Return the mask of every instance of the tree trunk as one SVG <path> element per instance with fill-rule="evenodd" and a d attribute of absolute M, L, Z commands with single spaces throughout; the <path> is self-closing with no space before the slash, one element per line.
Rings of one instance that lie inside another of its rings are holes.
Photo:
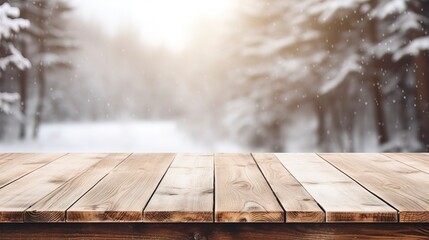
<path fill-rule="evenodd" d="M 355 81 L 349 81 L 346 85 L 344 92 L 348 92 L 347 93 L 346 101 L 339 101 L 343 114 L 344 112 L 343 120 L 345 139 L 346 152 L 355 152 L 356 148 L 355 137 L 355 119 L 356 115 L 355 112 L 357 111 L 355 102 L 357 98 L 355 90 L 357 86 Z"/>
<path fill-rule="evenodd" d="M 21 117 L 20 122 L 19 137 L 21 140 L 25 139 L 26 135 L 26 127 L 27 119 L 26 115 L 27 101 L 27 85 L 28 71 L 29 70 L 25 69 L 20 71 L 19 80 L 19 84 L 20 104 L 20 109 Z M 26 55 L 26 44 L 23 40 L 21 43 L 21 52 L 25 57 Z"/>
<path fill-rule="evenodd" d="M 379 144 L 381 145 L 388 142 L 387 130 L 386 129 L 384 113 L 382 103 L 383 105 L 383 98 L 381 90 L 381 85 L 379 81 L 377 76 L 373 78 L 373 86 L 372 86 L 374 97 L 375 102 L 374 103 L 376 124 L 378 140 Z"/>
<path fill-rule="evenodd" d="M 408 108 L 410 99 L 413 94 L 411 93 L 410 92 L 405 82 L 407 78 L 407 74 L 402 74 L 401 77 L 402 80 L 399 83 L 399 88 L 403 93 L 404 97 L 401 97 L 400 104 L 399 113 L 399 118 L 400 130 L 403 132 L 409 131 L 410 121 L 409 122 L 410 117 L 409 110 Z"/>
<path fill-rule="evenodd" d="M 37 138 L 39 133 L 43 110 L 44 110 L 44 104 L 46 92 L 45 91 L 46 87 L 45 70 L 42 61 L 39 65 L 38 74 L 38 100 L 35 114 L 33 132 L 33 139 Z"/>
<path fill-rule="evenodd" d="M 427 69 L 429 66 L 428 62 L 428 57 L 421 53 L 415 57 L 416 75 L 416 97 L 417 113 L 417 117 L 419 125 L 419 139 L 423 146 L 423 151 L 429 152 L 429 83 L 428 85 L 429 77 L 429 72 Z"/>
<path fill-rule="evenodd" d="M 379 60 L 374 57 L 371 63 L 370 68 L 372 69 L 373 73 L 371 81 L 372 85 L 372 89 L 374 97 L 374 102 L 375 116 L 377 135 L 379 145 L 382 145 L 388 142 L 388 137 L 386 128 L 386 124 L 383 107 L 383 95 L 381 90 L 382 88 L 382 84 L 379 77 L 378 72 L 380 69 Z M 377 28 L 377 24 L 376 19 L 372 19 L 369 24 L 369 36 L 371 41 L 374 45 L 378 43 Z M 376 1 L 373 1 L 372 4 L 376 4 Z"/>
<path fill-rule="evenodd" d="M 33 135 L 33 139 L 37 138 L 39 135 L 40 125 L 42 118 L 43 111 L 45 104 L 46 87 L 46 83 L 45 66 L 43 56 L 46 52 L 45 39 L 46 41 L 45 36 L 42 36 L 39 40 L 39 53 L 41 57 L 38 68 L 38 74 L 37 78 L 38 84 L 38 88 L 36 112 L 34 116 Z M 44 30 L 45 27 L 44 23 L 45 19 L 45 15 L 40 21 L 40 28 Z"/>
<path fill-rule="evenodd" d="M 325 145 L 325 131 L 326 133 L 325 124 L 325 114 L 323 110 L 323 101 L 321 97 L 320 97 L 316 99 L 315 98 L 314 104 L 315 112 L 317 117 L 318 123 L 317 132 L 317 136 L 318 144 L 317 142 L 318 147 L 322 150 L 326 149 L 325 148 L 324 143 Z"/>
<path fill-rule="evenodd" d="M 340 107 L 338 101 L 333 100 L 331 104 L 330 103 L 331 108 L 332 120 L 332 133 L 335 138 L 335 142 L 337 143 L 337 149 L 334 150 L 343 152 L 345 151 L 343 139 L 343 125 L 341 108 Z"/>

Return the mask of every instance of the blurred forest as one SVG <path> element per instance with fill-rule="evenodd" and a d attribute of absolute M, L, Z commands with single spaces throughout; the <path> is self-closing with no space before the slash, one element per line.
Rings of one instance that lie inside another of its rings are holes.
<path fill-rule="evenodd" d="M 211 142 L 226 139 L 256 151 L 296 152 L 315 151 L 339 151 L 352 152 L 375 151 L 429 151 L 429 0 L 236 0 L 237 6 L 229 16 L 221 19 L 200 21 L 193 30 L 190 42 L 184 50 L 175 52 L 161 46 L 155 47 L 144 44 L 135 26 L 125 23 L 117 34 L 109 34 L 100 26 L 104 23 L 79 18 L 74 12 L 72 1 L 62 0 L 0 0 L 0 138 L 2 142 L 17 139 L 37 139 L 42 124 L 67 122 L 139 120 L 144 121 L 174 120 L 198 141 Z"/>

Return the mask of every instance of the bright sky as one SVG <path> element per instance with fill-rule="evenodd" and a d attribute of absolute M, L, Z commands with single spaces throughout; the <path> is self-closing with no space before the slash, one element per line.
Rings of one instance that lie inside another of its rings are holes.
<path fill-rule="evenodd" d="M 193 25 L 202 18 L 219 18 L 231 8 L 233 0 L 72 0 L 72 4 L 76 7 L 76 11 L 89 19 L 93 19 L 104 23 L 106 30 L 113 33 L 121 26 L 125 24 L 130 23 L 141 30 L 142 38 L 148 43 L 155 46 L 163 45 L 173 50 L 179 50 L 185 47 L 191 30 Z"/>

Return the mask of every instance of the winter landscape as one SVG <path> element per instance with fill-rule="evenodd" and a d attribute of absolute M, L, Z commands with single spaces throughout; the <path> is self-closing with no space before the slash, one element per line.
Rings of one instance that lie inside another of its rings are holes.
<path fill-rule="evenodd" d="M 181 1 L 99 0 L 0 0 L 0 152 L 308 152 L 429 152 L 429 0 L 302 0 L 185 0 Z"/>

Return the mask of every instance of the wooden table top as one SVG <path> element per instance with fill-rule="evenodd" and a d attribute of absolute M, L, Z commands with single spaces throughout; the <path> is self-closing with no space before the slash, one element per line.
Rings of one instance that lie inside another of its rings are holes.
<path fill-rule="evenodd" d="M 14 223 L 29 222 L 144 222 L 151 223 L 174 222 L 266 222 L 270 223 L 339 222 L 429 222 L 429 153 L 414 154 L 404 153 L 381 154 L 377 153 L 365 154 L 332 153 L 328 154 L 277 154 L 265 153 L 243 154 L 148 154 L 138 153 L 102 154 L 97 153 L 76 154 L 33 154 L 5 153 L 0 155 L 0 222 Z"/>

